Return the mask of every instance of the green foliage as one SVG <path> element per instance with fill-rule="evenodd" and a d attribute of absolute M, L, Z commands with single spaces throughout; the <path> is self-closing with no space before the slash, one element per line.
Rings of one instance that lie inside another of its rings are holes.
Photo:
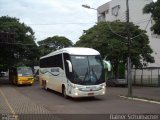
<path fill-rule="evenodd" d="M 0 57 L 0 63 L 4 65 L 2 66 L 8 67 L 6 68 L 13 66 L 13 65 L 24 64 L 32 66 L 32 65 L 37 64 L 38 64 L 38 60 L 37 62 L 39 55 L 38 48 L 34 40 L 35 40 L 34 33 L 32 29 L 28 26 L 23 23 L 21 23 L 20 24 L 19 19 L 10 17 L 8 16 L 4 16 L 0 17 L 0 32 L 3 33 L 13 34 L 14 35 L 14 39 L 12 42 L 8 40 L 7 40 L 3 43 L 0 44 L 2 49 L 1 48 Z M 31 45 L 26 45 L 26 44 L 30 44 Z"/>
<path fill-rule="evenodd" d="M 118 69 L 119 67 L 118 72 L 118 74 L 119 78 L 125 78 L 125 64 L 123 63 L 119 63 Z"/>
<path fill-rule="evenodd" d="M 151 13 L 152 15 L 152 17 L 155 22 L 155 23 L 151 28 L 152 31 L 156 34 L 160 34 L 160 0 L 156 0 L 158 1 L 154 3 L 155 2 L 151 2 L 151 3 L 146 5 L 143 10 L 144 13 Z"/>
<path fill-rule="evenodd" d="M 84 31 L 84 33 L 80 38 L 80 40 L 76 42 L 75 46 L 88 47 L 89 47 L 93 48 L 97 50 L 101 53 L 102 57 L 106 58 L 106 60 L 110 60 L 113 68 L 114 75 L 117 76 L 118 76 L 118 71 L 119 63 L 122 62 L 123 64 L 127 63 L 128 49 L 128 45 L 126 27 L 126 23 L 122 22 L 118 22 L 114 21 L 116 22 L 101 22 L 94 26 L 88 30 Z M 148 37 L 145 33 L 147 32 L 142 30 L 137 26 L 136 26 L 132 23 L 131 22 L 129 26 L 130 31 L 130 35 L 132 39 L 133 37 L 131 44 L 131 53 L 132 67 L 133 65 L 137 68 L 140 68 L 145 65 L 147 65 L 148 62 L 154 62 L 154 58 L 151 55 L 152 51 L 153 52 L 149 45 L 149 41 Z M 138 35 L 140 36 L 136 37 L 134 37 Z"/>
<path fill-rule="evenodd" d="M 54 37 L 49 37 L 43 40 L 38 42 L 39 46 L 40 44 L 39 48 L 41 51 L 41 56 L 48 54 L 49 54 L 49 53 L 62 48 L 69 47 L 73 45 L 72 41 L 71 41 L 65 37 L 61 36 L 52 36 Z"/>

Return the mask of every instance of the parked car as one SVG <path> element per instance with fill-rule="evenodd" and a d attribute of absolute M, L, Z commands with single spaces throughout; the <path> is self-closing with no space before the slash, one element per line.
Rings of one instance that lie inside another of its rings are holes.
<path fill-rule="evenodd" d="M 116 78 L 118 79 L 114 78 L 111 78 L 106 81 L 107 86 L 122 86 L 126 87 L 127 85 L 127 79 L 122 79 Z"/>
<path fill-rule="evenodd" d="M 0 72 L 0 76 L 2 77 L 6 77 L 7 76 L 7 72 L 2 72 L 4 71 Z"/>

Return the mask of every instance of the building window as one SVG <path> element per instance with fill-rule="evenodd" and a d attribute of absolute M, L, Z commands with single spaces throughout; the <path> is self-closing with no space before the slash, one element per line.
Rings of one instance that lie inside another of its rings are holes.
<path fill-rule="evenodd" d="M 109 9 L 108 8 L 105 12 L 107 15 L 109 13 Z"/>
<path fill-rule="evenodd" d="M 119 8 L 120 10 L 120 5 L 117 5 L 113 7 L 112 10 L 112 15 L 117 16 L 118 16 Z"/>
<path fill-rule="evenodd" d="M 105 16 L 105 11 L 101 13 L 100 14 L 98 17 L 98 22 L 106 21 L 105 20 L 105 18 L 106 14 Z"/>

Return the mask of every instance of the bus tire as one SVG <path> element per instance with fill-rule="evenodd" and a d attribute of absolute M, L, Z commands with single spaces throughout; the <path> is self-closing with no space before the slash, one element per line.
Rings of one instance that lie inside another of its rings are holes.
<path fill-rule="evenodd" d="M 66 95 L 66 90 L 65 86 L 62 86 L 62 91 L 63 97 L 67 99 L 68 97 L 67 93 Z"/>
<path fill-rule="evenodd" d="M 47 86 L 47 82 L 45 80 L 44 83 L 43 88 L 46 90 L 48 90 Z"/>

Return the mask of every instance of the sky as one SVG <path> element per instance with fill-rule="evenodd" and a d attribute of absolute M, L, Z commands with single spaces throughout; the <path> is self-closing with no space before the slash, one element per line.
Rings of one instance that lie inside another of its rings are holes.
<path fill-rule="evenodd" d="M 96 10 L 84 8 L 83 9 L 82 4 L 88 5 L 92 7 L 93 8 L 97 8 L 105 3 L 111 1 L 109 0 L 0 0 L 0 16 L 5 16 L 7 15 L 11 17 L 15 17 L 19 19 L 21 23 L 25 23 L 26 25 L 31 27 L 35 33 L 36 42 L 42 40 L 46 39 L 48 37 L 52 37 L 56 35 L 65 37 L 72 41 L 74 43 L 79 40 L 79 37 L 83 35 L 83 30 L 86 30 L 94 26 L 97 21 L 97 14 Z"/>
<path fill-rule="evenodd" d="M 111 0 L 0 0 L 0 16 L 5 16 L 7 15 L 11 17 L 15 17 L 19 19 L 21 23 L 25 23 L 26 25 L 31 27 L 35 33 L 36 42 L 42 40 L 46 39 L 48 37 L 52 37 L 56 35 L 60 36 L 64 36 L 70 40 L 74 43 L 79 40 L 79 37 L 83 34 L 83 30 L 86 30 L 92 27 L 97 21 L 97 14 L 96 10 L 84 8 L 83 9 L 82 4 L 86 4 L 94 8 L 96 8 L 109 1 Z"/>

